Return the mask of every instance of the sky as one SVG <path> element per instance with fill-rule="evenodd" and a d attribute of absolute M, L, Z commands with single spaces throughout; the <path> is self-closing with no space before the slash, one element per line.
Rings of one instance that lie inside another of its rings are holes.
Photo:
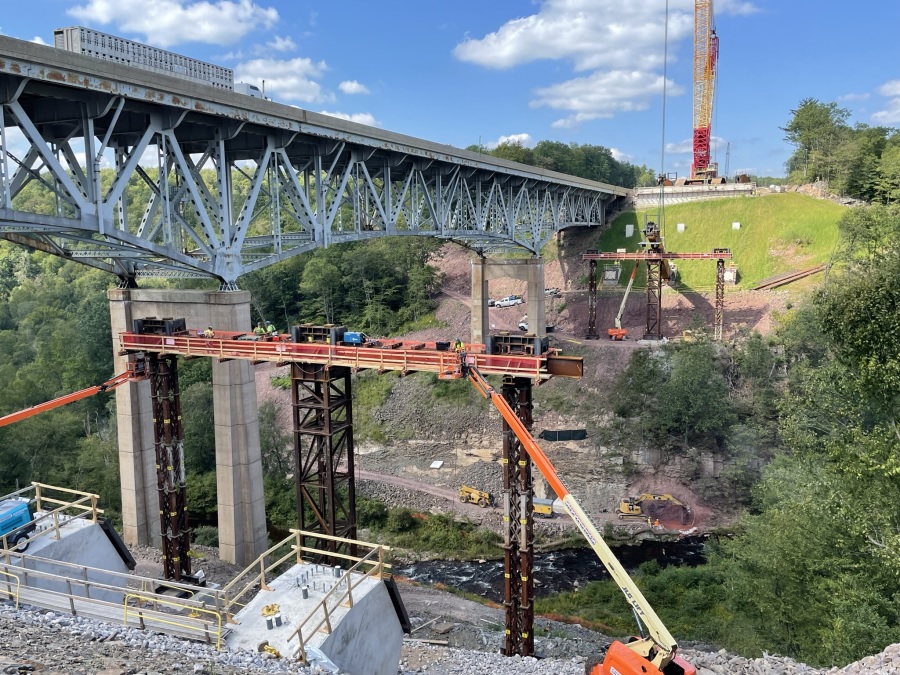
<path fill-rule="evenodd" d="M 53 29 L 73 25 L 87 26 L 234 69 L 237 80 L 265 85 L 267 95 L 280 102 L 457 147 L 517 140 L 528 146 L 542 140 L 610 147 L 616 158 L 685 176 L 690 171 L 692 134 L 693 0 L 668 0 L 668 20 L 665 0 L 335 0 L 30 0 L 0 15 L 0 34 L 52 44 Z M 900 128 L 900 0 L 714 0 L 715 25 L 721 46 L 713 116 L 714 158 L 729 175 L 744 171 L 763 176 L 781 176 L 792 149 L 781 131 L 802 99 L 810 97 L 850 109 L 850 122 Z"/>

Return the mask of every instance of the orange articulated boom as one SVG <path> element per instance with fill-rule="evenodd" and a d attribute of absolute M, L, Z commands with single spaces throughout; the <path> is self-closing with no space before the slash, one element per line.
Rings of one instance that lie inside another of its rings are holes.
<path fill-rule="evenodd" d="M 676 654 L 677 644 L 641 592 L 606 544 L 596 527 L 561 480 L 554 466 L 503 396 L 490 385 L 476 367 L 462 363 L 462 374 L 470 380 L 483 396 L 491 401 L 501 414 L 543 476 L 560 499 L 575 524 L 596 553 L 614 581 L 620 588 L 639 622 L 647 628 L 650 637 L 634 639 L 626 644 L 615 640 L 608 650 L 604 662 L 593 669 L 589 675 L 696 675 L 696 669 Z"/>
<path fill-rule="evenodd" d="M 103 383 L 72 393 L 57 398 L 2 417 L 0 417 L 0 427 L 24 420 L 46 411 L 54 409 L 97 394 L 104 391 L 108 391 L 116 388 L 127 382 L 139 380 L 145 378 L 143 361 L 137 361 L 131 364 L 127 372 L 117 375 Z"/>

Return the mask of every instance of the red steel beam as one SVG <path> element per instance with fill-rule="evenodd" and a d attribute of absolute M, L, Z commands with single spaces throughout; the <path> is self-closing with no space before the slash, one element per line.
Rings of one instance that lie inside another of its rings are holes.
<path fill-rule="evenodd" d="M 582 254 L 582 260 L 642 260 L 697 259 L 732 259 L 732 252 L 690 253 L 664 252 L 633 252 L 627 253 L 605 252 L 587 253 Z"/>
<path fill-rule="evenodd" d="M 197 337 L 196 331 L 190 331 L 190 335 L 171 336 L 125 332 L 119 334 L 119 346 L 122 353 L 146 352 L 211 357 L 224 360 L 233 359 L 280 362 L 298 362 L 384 371 L 451 373 L 458 369 L 459 355 L 452 351 L 438 351 L 433 343 L 413 342 L 386 339 L 381 341 L 384 345 L 397 345 L 397 348 L 335 346 L 321 343 L 293 343 L 287 336 L 270 341 L 237 338 L 253 338 L 248 333 L 216 331 L 216 338 Z M 551 372 L 556 368 L 548 368 L 548 360 L 553 361 L 552 352 L 536 356 L 520 354 L 484 354 L 484 345 L 467 345 L 468 362 L 484 374 L 511 375 L 542 380 L 554 376 L 581 376 L 573 373 Z"/>

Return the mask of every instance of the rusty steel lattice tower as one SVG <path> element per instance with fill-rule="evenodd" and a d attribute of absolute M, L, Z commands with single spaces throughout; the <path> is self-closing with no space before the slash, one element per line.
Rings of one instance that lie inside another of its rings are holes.
<path fill-rule="evenodd" d="M 534 603 L 533 559 L 534 555 L 532 462 L 513 431 L 504 420 L 502 459 L 505 533 L 504 550 L 504 603 L 506 611 L 506 633 L 503 653 L 508 656 L 516 655 L 527 656 L 534 654 Z M 527 378 L 504 376 L 501 393 L 529 431 L 532 426 L 532 382 Z"/>
<path fill-rule="evenodd" d="M 182 420 L 177 365 L 177 356 L 149 353 L 148 359 L 151 393 L 154 442 L 164 573 L 164 578 L 179 581 L 191 575 L 190 544 L 188 527 Z"/>
<path fill-rule="evenodd" d="M 717 262 L 715 289 L 714 339 L 718 341 L 723 338 L 724 313 L 725 270 L 725 260 L 721 257 Z"/>
<path fill-rule="evenodd" d="M 647 299 L 646 314 L 646 326 L 645 339 L 662 339 L 662 286 L 663 282 L 662 265 L 662 260 L 647 258 L 647 280 L 646 295 Z"/>
<path fill-rule="evenodd" d="M 593 259 L 589 261 L 589 284 L 588 307 L 588 331 L 586 335 L 586 339 L 600 339 L 596 329 L 597 282 L 597 261 Z"/>
<path fill-rule="evenodd" d="M 291 363 L 291 376 L 295 474 L 297 494 L 298 523 L 301 530 L 336 537 L 356 539 L 356 504 L 355 495 L 350 368 L 306 363 Z M 324 537 L 316 540 L 313 545 L 319 550 L 356 555 L 355 545 L 345 551 L 340 551 L 337 543 Z M 301 537 L 301 545 L 311 545 L 304 542 Z"/>

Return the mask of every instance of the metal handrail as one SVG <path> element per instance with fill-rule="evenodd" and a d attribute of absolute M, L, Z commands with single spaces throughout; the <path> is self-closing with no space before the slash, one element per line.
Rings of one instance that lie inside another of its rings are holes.
<path fill-rule="evenodd" d="M 389 547 L 379 546 L 371 543 L 319 533 L 290 529 L 290 535 L 261 554 L 249 565 L 220 591 L 224 597 L 223 611 L 228 615 L 228 621 L 232 620 L 232 610 L 239 600 L 258 583 L 262 590 L 271 590 L 266 583 L 266 575 L 292 557 L 296 555 L 296 563 L 300 563 L 303 552 L 355 561 L 357 565 L 367 559 L 334 552 L 325 552 L 320 549 L 300 545 L 301 537 L 313 538 L 364 546 L 374 550 L 391 551 Z M 287 554 L 267 565 L 265 563 L 266 556 L 289 544 L 291 548 Z M 236 593 L 231 595 L 232 591 L 247 574 L 256 569 L 260 570 Z M 369 560 L 367 564 L 378 566 L 382 569 L 390 569 L 390 565 L 384 564 L 383 560 L 378 563 Z"/>
<path fill-rule="evenodd" d="M 16 586 L 14 594 L 10 585 L 9 587 L 9 582 L 6 583 L 7 589 L 0 588 L 0 593 L 5 593 L 11 597 L 15 595 L 15 606 L 17 610 L 19 607 L 19 598 L 20 594 L 21 580 L 15 575 L 4 571 L 0 571 L 0 575 L 8 577 L 15 580 Z"/>
<path fill-rule="evenodd" d="M 296 636 L 299 642 L 298 648 L 294 654 L 302 663 L 307 663 L 306 642 L 303 637 L 303 629 L 321 608 L 323 616 L 311 631 L 313 635 L 325 625 L 327 634 L 332 632 L 331 618 L 327 602 L 330 596 L 334 595 L 342 586 L 346 586 L 346 591 L 337 599 L 331 612 L 337 609 L 343 603 L 344 599 L 348 599 L 348 607 L 353 607 L 352 589 L 362 584 L 364 580 L 376 574 L 380 577 L 383 573 L 384 565 L 383 559 L 385 547 L 377 546 L 342 575 L 334 587 L 326 593 L 301 622 L 295 631 L 287 639 L 288 644 Z M 359 575 L 359 568 L 365 563 L 374 566 L 363 574 Z M 369 560 L 376 552 L 378 556 L 378 563 Z M 354 584 L 352 576 L 354 572 L 358 572 L 358 578 Z"/>
<path fill-rule="evenodd" d="M 184 603 L 136 594 L 126 594 L 124 600 L 124 625 L 128 625 L 129 613 L 137 616 L 141 629 L 145 629 L 145 616 L 151 616 L 155 622 L 196 631 L 200 634 L 208 637 L 212 635 L 216 635 L 216 650 L 220 649 L 221 645 L 222 625 L 222 616 L 216 611 Z M 178 614 L 168 614 L 155 610 L 145 610 L 140 607 L 141 602 L 150 602 L 176 608 L 182 611 L 189 610 L 189 614 L 180 621 L 170 618 Z M 213 617 L 216 624 L 216 630 L 211 632 L 207 622 L 198 621 L 200 613 Z M 136 604 L 132 607 L 129 603 L 132 599 Z"/>

